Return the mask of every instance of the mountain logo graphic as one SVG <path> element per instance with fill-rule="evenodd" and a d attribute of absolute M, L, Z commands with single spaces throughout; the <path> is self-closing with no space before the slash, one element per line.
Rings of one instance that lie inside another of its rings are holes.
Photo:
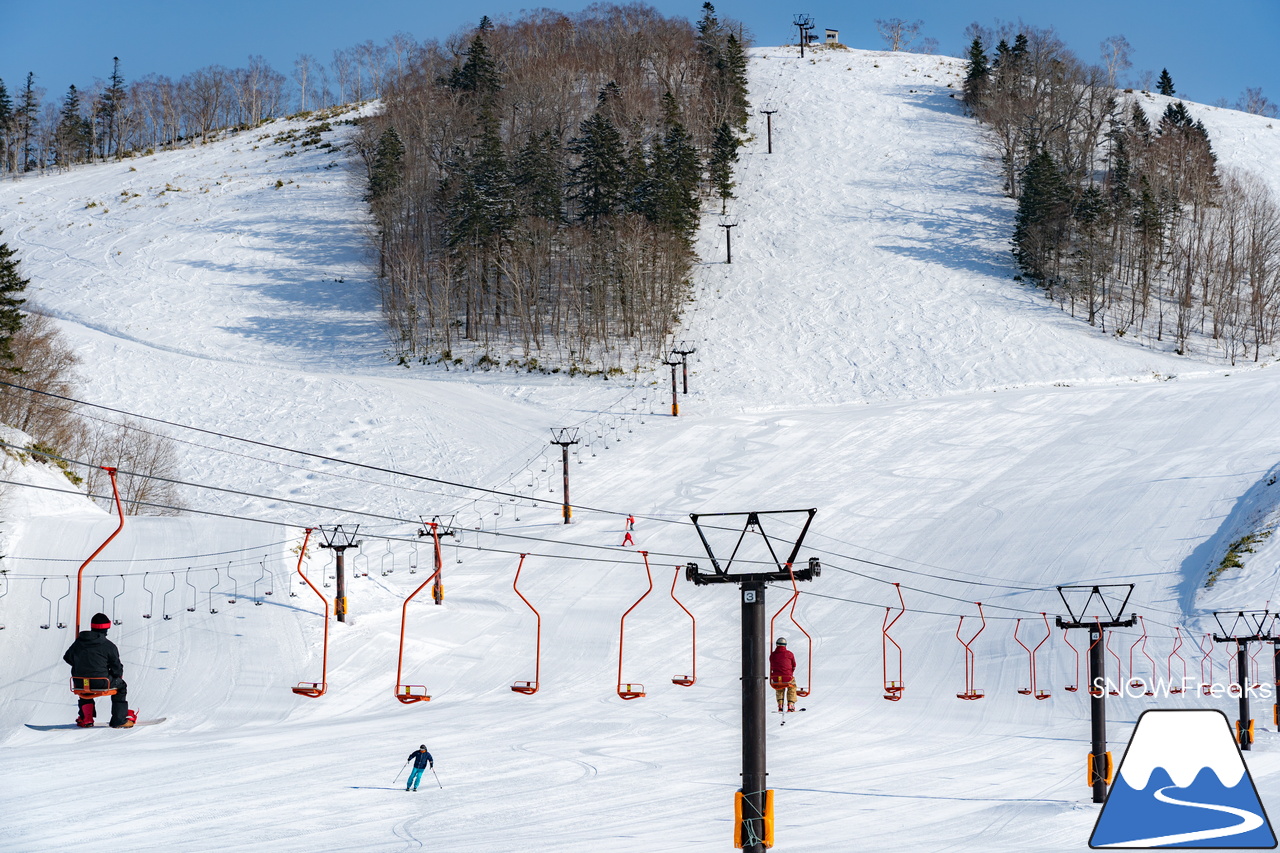
<path fill-rule="evenodd" d="M 1089 841 L 1092 849 L 1141 849 L 1193 847 L 1199 849 L 1274 849 L 1278 843 L 1225 715 L 1217 710 L 1148 710 L 1141 715 Z"/>

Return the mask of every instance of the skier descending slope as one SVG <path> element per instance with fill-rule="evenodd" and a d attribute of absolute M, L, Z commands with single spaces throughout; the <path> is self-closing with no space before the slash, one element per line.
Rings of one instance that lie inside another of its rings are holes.
<path fill-rule="evenodd" d="M 786 711 L 795 711 L 795 704 L 797 697 L 797 688 L 794 676 L 796 661 L 794 655 L 788 650 L 785 638 L 778 638 L 775 647 L 769 658 L 770 670 L 770 683 L 774 687 L 778 704 L 778 712 L 783 711 L 784 697 L 787 704 Z"/>
<path fill-rule="evenodd" d="M 116 692 L 112 697 L 110 727 L 115 728 L 131 728 L 135 723 L 136 713 L 128 709 L 127 686 L 123 679 L 123 667 L 117 647 L 106 636 L 111 624 L 110 618 L 98 612 L 92 618 L 90 624 L 91 630 L 80 632 L 76 639 L 63 656 L 64 661 L 70 665 L 73 678 L 94 679 L 100 683 L 105 679 Z M 76 724 L 81 727 L 93 727 L 96 714 L 95 699 L 88 697 L 79 697 L 79 714 Z"/>
<path fill-rule="evenodd" d="M 434 765 L 432 757 L 424 743 L 419 749 L 409 755 L 406 761 L 414 761 L 414 767 L 407 780 L 406 791 L 417 791 L 419 782 L 424 770 L 429 766 L 433 769 Z"/>

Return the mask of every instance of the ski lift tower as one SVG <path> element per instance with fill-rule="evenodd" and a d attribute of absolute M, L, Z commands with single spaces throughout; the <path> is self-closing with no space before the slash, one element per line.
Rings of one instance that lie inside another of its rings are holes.
<path fill-rule="evenodd" d="M 1249 677 L 1249 644 L 1254 643 L 1273 642 L 1277 640 L 1274 622 L 1276 616 L 1265 610 L 1214 611 L 1213 615 L 1222 633 L 1212 635 L 1215 643 L 1236 643 L 1237 669 L 1236 686 L 1239 692 L 1239 715 L 1236 727 L 1237 740 L 1241 750 L 1249 751 L 1254 740 L 1254 724 L 1250 716 L 1249 695 L 1251 687 Z M 1229 628 L 1223 619 L 1231 619 Z"/>
<path fill-rule="evenodd" d="M 417 537 L 431 536 L 433 543 L 433 554 L 434 578 L 432 590 L 433 599 L 436 605 L 442 605 L 444 598 L 443 575 L 443 562 L 440 545 L 440 539 L 446 537 L 454 537 L 456 542 L 457 532 L 453 522 L 453 516 L 450 516 L 448 521 L 442 521 L 441 516 L 436 515 L 429 521 L 420 516 L 422 525 L 417 531 Z"/>
<path fill-rule="evenodd" d="M 345 623 L 347 611 L 347 599 L 345 593 L 345 577 L 344 554 L 348 548 L 359 548 L 361 543 L 355 539 L 359 525 L 357 524 L 348 531 L 341 525 L 320 528 L 323 541 L 319 547 L 334 550 L 336 557 L 336 594 L 334 598 L 335 615 L 338 621 Z"/>
<path fill-rule="evenodd" d="M 1106 748 L 1106 721 L 1105 700 L 1106 696 L 1104 631 L 1108 628 L 1129 627 L 1136 623 L 1136 614 L 1123 619 L 1123 613 L 1134 588 L 1134 584 L 1099 584 L 1078 586 L 1058 586 L 1057 590 L 1069 615 L 1056 617 L 1057 626 L 1064 629 L 1085 629 L 1089 631 L 1088 664 L 1091 719 L 1091 745 L 1088 780 L 1093 790 L 1093 803 L 1105 802 L 1113 768 L 1110 754 Z"/>
<path fill-rule="evenodd" d="M 696 353 L 697 349 L 691 342 L 682 340 L 677 342 L 672 348 L 671 352 L 673 356 L 680 356 L 682 371 L 682 393 L 687 395 L 688 391 L 688 372 L 687 368 L 688 360 L 688 356 Z"/>
<path fill-rule="evenodd" d="M 732 229 L 738 226 L 738 221 L 736 217 L 726 215 L 722 215 L 719 222 L 719 227 L 725 229 L 726 237 L 726 264 L 732 264 L 731 233 Z"/>
<path fill-rule="evenodd" d="M 551 443 L 560 446 L 562 451 L 563 495 L 562 515 L 564 524 L 571 524 L 571 512 L 569 482 L 569 447 L 579 443 L 577 428 L 552 428 L 553 436 Z"/>
<path fill-rule="evenodd" d="M 671 388 L 672 400 L 671 411 L 672 417 L 678 417 L 679 411 L 677 376 L 676 370 L 684 364 L 683 358 L 678 359 L 674 352 L 664 359 L 663 363 L 671 368 Z"/>
<path fill-rule="evenodd" d="M 812 16 L 805 13 L 799 13 L 794 16 L 793 25 L 799 30 L 800 50 L 800 56 L 803 60 L 805 47 L 809 42 L 809 33 L 814 27 Z"/>
<path fill-rule="evenodd" d="M 766 700 L 768 637 L 765 614 L 765 590 L 770 583 L 814 580 L 820 575 L 821 567 L 818 558 L 810 558 L 804 568 L 794 569 L 802 543 L 817 509 L 695 514 L 690 516 L 711 562 L 712 571 L 703 571 L 695 562 L 686 565 L 686 579 L 697 585 L 718 584 L 736 584 L 740 587 L 742 675 L 742 786 L 736 797 L 735 822 L 736 846 L 751 853 L 761 853 L 772 844 L 773 813 L 772 791 L 766 790 Z M 784 559 L 780 559 L 761 521 L 766 516 L 805 516 L 801 530 Z M 742 528 L 723 566 L 714 551 L 707 533 L 731 535 L 736 532 L 711 520 L 743 519 Z M 746 571 L 731 572 L 749 535 L 759 538 L 747 549 L 767 559 L 752 559 Z"/>

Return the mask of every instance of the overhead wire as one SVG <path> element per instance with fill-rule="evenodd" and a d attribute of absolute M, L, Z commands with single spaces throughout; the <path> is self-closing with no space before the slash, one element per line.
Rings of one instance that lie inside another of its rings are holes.
<path fill-rule="evenodd" d="M 522 550 L 475 546 L 477 550 L 489 553 L 512 555 L 527 553 L 546 558 L 563 559 L 619 565 L 629 565 L 635 562 L 631 559 L 619 559 L 624 554 L 634 553 L 622 549 L 590 543 L 579 543 L 491 531 L 481 531 L 490 536 L 514 538 L 527 541 L 534 541 L 546 545 L 564 546 L 608 551 L 620 555 L 612 558 L 577 555 L 553 554 L 532 552 L 527 549 Z M 301 528 L 308 526 L 300 523 L 264 519 L 205 510 L 187 509 L 194 513 L 237 520 Z M 968 599 L 904 584 L 903 588 L 920 594 L 951 601 L 968 603 Z M 875 582 L 889 584 L 894 582 L 827 562 L 827 567 Z M 23 486 L 66 494 L 83 495 L 81 492 L 4 480 L 0 483 Z M 1010 612 L 1034 615 L 1042 611 L 989 603 L 989 607 Z M 368 538 L 411 543 L 416 540 L 378 534 L 368 534 Z M 171 509 L 175 508 L 148 502 L 137 501 L 121 497 L 123 502 L 155 508 Z M 652 556 L 688 560 L 688 555 L 666 552 L 649 552 Z M 278 499 L 282 502 L 299 504 L 313 509 L 318 505 L 287 499 Z M 740 560 L 749 565 L 765 565 L 764 561 L 752 560 Z M 384 516 L 374 516 L 411 524 L 417 523 L 407 519 L 396 519 Z M 73 464 L 84 465 L 89 464 L 76 460 L 64 460 Z M 218 487 L 209 487 L 219 491 L 236 491 L 222 489 Z M 963 614 L 937 614 L 941 615 L 958 616 Z M 104 498 L 108 496 L 90 495 L 92 497 Z M 895 568 L 884 564 L 877 564 L 887 568 Z M 997 618 L 1014 618 L 1010 617 L 992 617 Z M 358 510 L 351 513 L 360 514 Z"/>
<path fill-rule="evenodd" d="M 522 494 L 457 483 L 430 477 L 309 452 L 242 437 L 129 412 L 120 409 L 87 402 L 7 382 L 0 381 L 0 386 L 7 386 L 81 405 L 85 405 L 110 411 L 130 417 L 138 418 L 228 439 L 341 464 L 345 464 L 398 476 L 403 476 L 460 488 L 479 491 L 489 495 L 532 501 L 537 499 Z M 253 494 L 239 490 L 193 483 L 134 472 L 121 472 L 134 476 L 147 476 L 158 481 L 197 488 L 203 488 L 263 500 L 291 503 L 329 511 L 334 511 L 397 522 L 416 523 L 411 520 L 358 510 L 347 510 L 283 498 Z M 938 575 L 905 568 L 823 549 L 814 549 L 823 553 L 895 571 L 927 577 L 948 582 L 1022 591 L 1040 591 L 1040 589 L 1007 583 L 999 584 L 986 581 L 972 581 Z M 630 515 L 619 511 L 570 504 L 577 510 L 614 515 Z M 640 516 L 659 523 L 683 523 L 673 519 L 656 516 Z M 75 464 L 89 465 L 77 460 Z M 494 535 L 513 535 L 494 532 Z"/>
<path fill-rule="evenodd" d="M 100 558 L 95 559 L 95 564 L 122 562 L 134 563 L 141 562 L 177 561 L 210 558 L 261 550 L 288 544 L 288 540 L 283 541 L 267 543 L 258 546 L 234 549 L 225 551 L 194 555 L 182 555 L 170 557 L 142 557 L 122 559 Z M 29 557 L 18 555 L 7 555 L 9 559 L 18 559 L 36 562 L 79 562 L 83 558 L 73 557 Z"/>
<path fill-rule="evenodd" d="M 494 496 L 530 500 L 529 496 L 429 476 L 293 448 L 264 441 L 172 421 L 148 415 L 143 415 L 118 408 L 90 402 L 1 380 L 0 385 L 69 402 L 173 427 L 315 459 L 412 479 Z M 580 511 L 625 516 L 629 513 L 582 505 L 572 504 L 573 508 Z"/>
<path fill-rule="evenodd" d="M 476 549 L 483 552 L 513 556 L 524 554 L 550 559 L 570 559 L 583 562 L 606 563 L 616 565 L 634 565 L 634 559 L 628 559 L 582 556 L 569 557 L 563 554 L 542 553 L 525 550 L 477 546 Z M 185 511 L 222 518 L 287 527 L 303 528 L 307 526 L 296 522 L 271 520 L 198 509 L 186 509 Z M 801 588 L 799 594 L 875 608 L 883 608 L 887 605 L 851 599 Z M 84 496 L 81 492 L 0 479 L 0 484 L 21 486 L 71 495 Z M 965 599 L 925 589 L 904 585 L 903 588 L 921 594 L 956 602 L 970 603 Z M 540 539 L 533 537 L 517 537 L 552 544 L 618 551 L 608 546 Z M 874 581 L 889 584 L 893 582 L 828 563 L 824 566 Z M 971 614 L 912 608 L 912 612 L 951 618 L 957 618 Z M 1010 607 L 988 602 L 990 608 L 1029 615 L 1038 615 L 1044 611 Z M 391 542 L 415 544 L 417 540 L 371 533 L 368 538 Z M 163 505 L 123 498 L 122 502 L 155 508 L 174 509 Z M 1007 616 L 991 616 L 990 619 L 1008 621 L 1019 617 Z M 649 553 L 655 556 L 675 557 L 684 559 L 686 555 Z M 1169 628 L 1175 627 L 1153 620 L 1151 624 Z M 38 576 L 15 575 L 9 574 L 11 578 L 33 578 Z M 191 567 L 192 570 L 207 570 L 214 566 L 201 567 Z M 137 576 L 148 572 L 122 573 L 129 576 Z M 743 560 L 750 564 L 763 564 L 763 561 Z M 1133 636 L 1124 631 L 1112 631 L 1123 636 Z M 90 497 L 105 498 L 110 497 L 103 495 L 90 495 Z M 513 534 L 489 533 L 496 536 Z M 618 554 L 631 554 L 635 552 L 625 551 Z M 172 569 L 167 572 L 181 571 L 184 569 Z M 1186 630 L 1191 630 L 1185 625 L 1181 625 Z"/>
<path fill-rule="evenodd" d="M 80 412 L 74 412 L 77 416 L 93 420 L 106 425 L 115 426 L 149 436 L 239 458 L 298 471 L 386 488 L 391 484 L 384 482 L 322 469 L 309 468 L 282 460 L 259 456 L 225 448 L 216 447 L 165 433 L 145 429 L 136 424 L 111 420 Z M 439 497 L 450 498 L 454 496 L 445 492 L 418 488 L 403 484 L 395 484 L 393 488 Z M 75 410 L 37 401 L 32 401 L 41 406 L 61 412 L 72 412 Z"/>
<path fill-rule="evenodd" d="M 1078 580 L 1068 580 L 1058 584 L 1036 587 L 1025 586 L 1003 579 L 999 584 L 988 581 L 969 580 L 910 569 L 826 549 L 811 546 L 810 549 L 819 553 L 907 574 L 911 574 L 951 583 L 1014 591 L 1015 595 L 1022 592 L 1044 592 L 1055 590 L 1059 587 L 1083 583 Z M 952 571 L 956 574 L 973 574 L 959 570 L 952 570 L 897 555 L 886 555 L 897 559 L 947 571 Z M 1185 618 L 1185 614 L 1151 606 L 1144 606 L 1144 610 L 1160 613 L 1177 618 Z M 819 533 L 820 537 L 832 540 L 851 547 L 875 551 L 861 545 Z M 780 523 L 795 525 L 783 518 Z M 881 579 L 868 576 L 876 581 Z"/>
<path fill-rule="evenodd" d="M 523 494 L 458 483 L 441 479 L 309 452 L 256 440 L 133 413 L 120 409 L 84 401 L 7 382 L 0 381 L 0 385 L 43 395 L 79 405 L 84 405 L 124 415 L 219 437 L 322 460 L 448 486 L 481 492 L 487 495 L 534 501 L 538 499 Z M 188 487 L 203 489 L 250 498 L 378 519 L 398 523 L 417 524 L 415 520 L 365 511 L 348 509 L 275 496 L 257 494 L 241 490 L 184 481 L 136 472 L 120 471 L 125 475 L 136 476 Z M 925 577 L 946 582 L 989 588 L 1009 590 L 1015 593 L 1048 591 L 1049 587 L 1030 587 L 1009 583 L 997 583 L 944 576 L 880 562 L 837 552 L 829 549 L 814 548 L 820 553 L 888 570 Z M 131 505 L 170 510 L 189 511 L 204 515 L 260 522 L 264 520 L 226 513 L 168 506 L 151 502 L 128 500 Z M 515 538 L 577 548 L 602 548 L 613 550 L 609 546 L 561 541 L 495 531 L 480 531 L 493 536 Z M 843 567 L 831 566 L 837 569 L 865 579 L 883 583 L 894 583 L 876 576 Z M 916 587 L 906 588 L 919 593 L 954 601 L 964 601 L 965 599 Z M 582 511 L 603 513 L 610 515 L 625 515 L 630 513 L 580 505 L 572 505 Z M 640 516 L 661 523 L 684 523 L 660 515 Z M 55 489 L 10 481 L 1 482 L 73 494 L 81 493 Z M 1037 613 L 1041 611 L 1029 611 L 992 604 L 993 608 L 1003 609 L 1014 612 Z M 655 557 L 671 557 L 685 559 L 686 555 L 658 552 L 653 552 Z M 265 521 L 274 525 L 303 527 L 307 526 L 293 522 Z M 63 459 L 63 461 L 88 467 L 99 467 L 79 460 Z M 0 445 L 29 453 L 27 449 L 0 441 Z M 836 538 L 836 542 L 854 547 L 862 547 Z M 626 561 L 597 558 L 598 562 L 622 562 Z M 504 553 L 519 553 L 490 548 L 482 549 Z M 272 464 L 290 464 L 249 457 Z M 105 495 L 90 495 L 97 499 L 107 499 Z M 54 454 L 42 453 L 39 455 L 57 458 Z M 243 456 L 247 455 L 224 450 L 220 451 Z M 217 451 L 221 450 L 203 445 L 196 445 Z M 729 529 L 710 526 L 710 529 Z M 590 559 L 577 556 L 573 559 Z M 1173 627 L 1156 622 L 1163 627 Z M 397 537 L 385 537 L 393 540 Z"/>

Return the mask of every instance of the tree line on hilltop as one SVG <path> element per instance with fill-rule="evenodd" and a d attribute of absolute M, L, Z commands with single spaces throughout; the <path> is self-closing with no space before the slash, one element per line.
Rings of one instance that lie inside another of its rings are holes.
<path fill-rule="evenodd" d="M 245 67 L 209 66 L 176 78 L 151 73 L 130 82 L 124 76 L 120 59 L 114 57 L 110 77 L 85 86 L 70 85 L 60 101 L 50 100 L 33 73 L 28 73 L 19 87 L 11 89 L 0 79 L 0 174 L 17 174 L 66 168 L 79 163 L 120 158 L 135 153 L 178 147 L 207 140 L 221 130 L 248 128 L 297 110 L 310 111 L 380 97 L 386 81 L 403 70 L 423 48 L 410 36 L 399 32 L 382 45 L 369 41 L 348 49 L 335 51 L 330 64 L 322 63 L 309 53 L 298 56 L 288 77 L 270 66 L 262 56 L 250 56 Z"/>
<path fill-rule="evenodd" d="M 739 138 L 747 119 L 745 38 L 739 25 L 720 20 L 708 2 L 696 26 L 640 5 L 596 5 L 574 15 L 541 10 L 498 25 L 485 18 L 472 33 L 426 49 L 406 72 L 388 83 L 381 114 L 363 122 L 358 147 L 364 157 L 383 305 L 400 360 L 461 362 L 460 351 L 477 356 L 480 366 L 513 361 L 530 369 L 617 370 L 627 358 L 656 354 L 687 301 L 693 241 L 704 196 L 730 197 Z"/>
<path fill-rule="evenodd" d="M 1018 201 L 1012 252 L 1022 275 L 1064 308 L 1117 335 L 1136 334 L 1171 343 L 1175 352 L 1189 352 L 1196 337 L 1205 338 L 1233 363 L 1243 356 L 1257 360 L 1280 331 L 1280 205 L 1259 178 L 1224 168 L 1217 160 L 1206 128 L 1181 101 L 1155 101 L 1150 95 L 1115 89 L 1116 66 L 1084 65 L 1051 32 L 1031 29 L 1005 34 L 988 54 L 994 34 L 977 27 L 968 54 L 964 98 L 969 111 L 985 124 L 990 144 L 1001 165 L 1005 192 Z M 1158 93 L 1172 98 L 1176 91 L 1167 69 L 1159 76 Z M 1166 104 L 1158 113 L 1148 113 L 1148 104 Z"/>

